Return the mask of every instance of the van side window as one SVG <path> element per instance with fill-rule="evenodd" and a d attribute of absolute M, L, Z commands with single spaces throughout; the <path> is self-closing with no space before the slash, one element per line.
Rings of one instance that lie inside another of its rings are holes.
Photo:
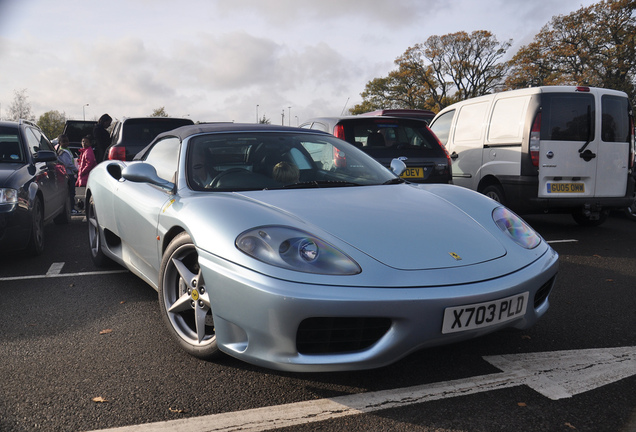
<path fill-rule="evenodd" d="M 577 94 L 543 93 L 543 111 L 541 127 L 541 140 L 569 141 L 587 141 L 589 137 L 593 137 L 594 133 L 595 103 L 593 94 Z"/>
<path fill-rule="evenodd" d="M 488 137 L 490 141 L 496 142 L 499 141 L 520 141 L 522 137 L 526 110 L 530 96 L 525 97 L 503 98 L 496 101 L 492 112 Z"/>
<path fill-rule="evenodd" d="M 431 130 L 435 133 L 438 138 L 443 145 L 446 145 L 448 141 L 452 120 L 455 114 L 455 110 L 451 110 L 438 117 L 434 123 L 430 126 Z"/>
<path fill-rule="evenodd" d="M 627 98 L 608 95 L 603 95 L 601 100 L 602 112 L 601 139 L 605 142 L 629 142 L 629 106 Z"/>
<path fill-rule="evenodd" d="M 454 142 L 458 142 L 473 141 L 480 140 L 483 136 L 482 132 L 487 110 L 488 110 L 490 103 L 488 102 L 483 102 L 481 103 L 469 104 L 462 107 L 458 114 L 457 124 L 461 124 L 463 126 L 455 130 Z"/>

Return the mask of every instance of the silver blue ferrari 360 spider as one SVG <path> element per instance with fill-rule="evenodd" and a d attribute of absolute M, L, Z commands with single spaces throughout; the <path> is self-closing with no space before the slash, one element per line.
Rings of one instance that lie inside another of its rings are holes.
<path fill-rule="evenodd" d="M 530 226 L 502 205 L 469 189 L 443 184 L 409 184 L 398 177 L 406 165 L 394 159 L 391 172 L 354 146 L 323 132 L 269 125 L 207 124 L 182 127 L 160 135 L 131 162 L 107 161 L 92 170 L 86 192 L 89 241 L 92 259 L 98 266 L 114 260 L 157 289 L 161 312 L 171 334 L 185 351 L 202 358 L 213 358 L 222 352 L 256 365 L 288 371 L 325 371 L 374 368 L 391 363 L 418 349 L 473 338 L 507 327 L 523 329 L 533 325 L 547 310 L 558 267 L 558 255 Z"/>

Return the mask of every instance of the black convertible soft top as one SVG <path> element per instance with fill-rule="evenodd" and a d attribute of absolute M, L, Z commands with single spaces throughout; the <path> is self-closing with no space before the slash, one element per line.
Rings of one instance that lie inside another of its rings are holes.
<path fill-rule="evenodd" d="M 177 137 L 181 141 L 191 136 L 206 133 L 261 132 L 268 132 L 307 133 L 331 136 L 331 135 L 323 131 L 293 127 L 279 125 L 263 124 L 222 122 L 224 123 L 203 123 L 192 125 L 183 126 L 170 131 L 159 134 L 154 140 L 134 157 L 134 160 L 142 160 L 147 152 L 157 141 L 167 137 Z"/>

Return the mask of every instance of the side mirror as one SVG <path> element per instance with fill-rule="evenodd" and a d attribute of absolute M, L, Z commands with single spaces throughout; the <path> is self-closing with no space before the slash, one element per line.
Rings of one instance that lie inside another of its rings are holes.
<path fill-rule="evenodd" d="M 406 158 L 396 158 L 391 161 L 390 165 L 390 169 L 393 173 L 399 177 L 400 175 L 404 173 L 407 167 L 403 160 Z"/>
<path fill-rule="evenodd" d="M 57 160 L 57 155 L 54 151 L 46 150 L 41 150 L 37 151 L 34 157 L 34 161 L 37 162 L 52 162 Z"/>
<path fill-rule="evenodd" d="M 170 191 L 174 190 L 175 184 L 163 179 L 158 176 L 156 170 L 152 165 L 142 162 L 137 162 L 129 165 L 124 168 L 121 173 L 123 179 L 140 183 L 149 183 Z"/>

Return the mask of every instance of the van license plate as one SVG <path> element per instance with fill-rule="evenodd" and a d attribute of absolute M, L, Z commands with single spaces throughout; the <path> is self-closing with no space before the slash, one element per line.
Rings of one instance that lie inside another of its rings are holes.
<path fill-rule="evenodd" d="M 424 178 L 424 175 L 423 168 L 419 167 L 411 168 L 407 167 L 400 177 L 405 178 Z"/>
<path fill-rule="evenodd" d="M 446 308 L 444 314 L 442 332 L 444 334 L 464 331 L 482 328 L 512 320 L 525 315 L 529 295 L 529 291 L 524 293 L 489 302 Z"/>
<path fill-rule="evenodd" d="M 554 193 L 585 193 L 585 183 L 547 183 L 547 194 Z"/>

